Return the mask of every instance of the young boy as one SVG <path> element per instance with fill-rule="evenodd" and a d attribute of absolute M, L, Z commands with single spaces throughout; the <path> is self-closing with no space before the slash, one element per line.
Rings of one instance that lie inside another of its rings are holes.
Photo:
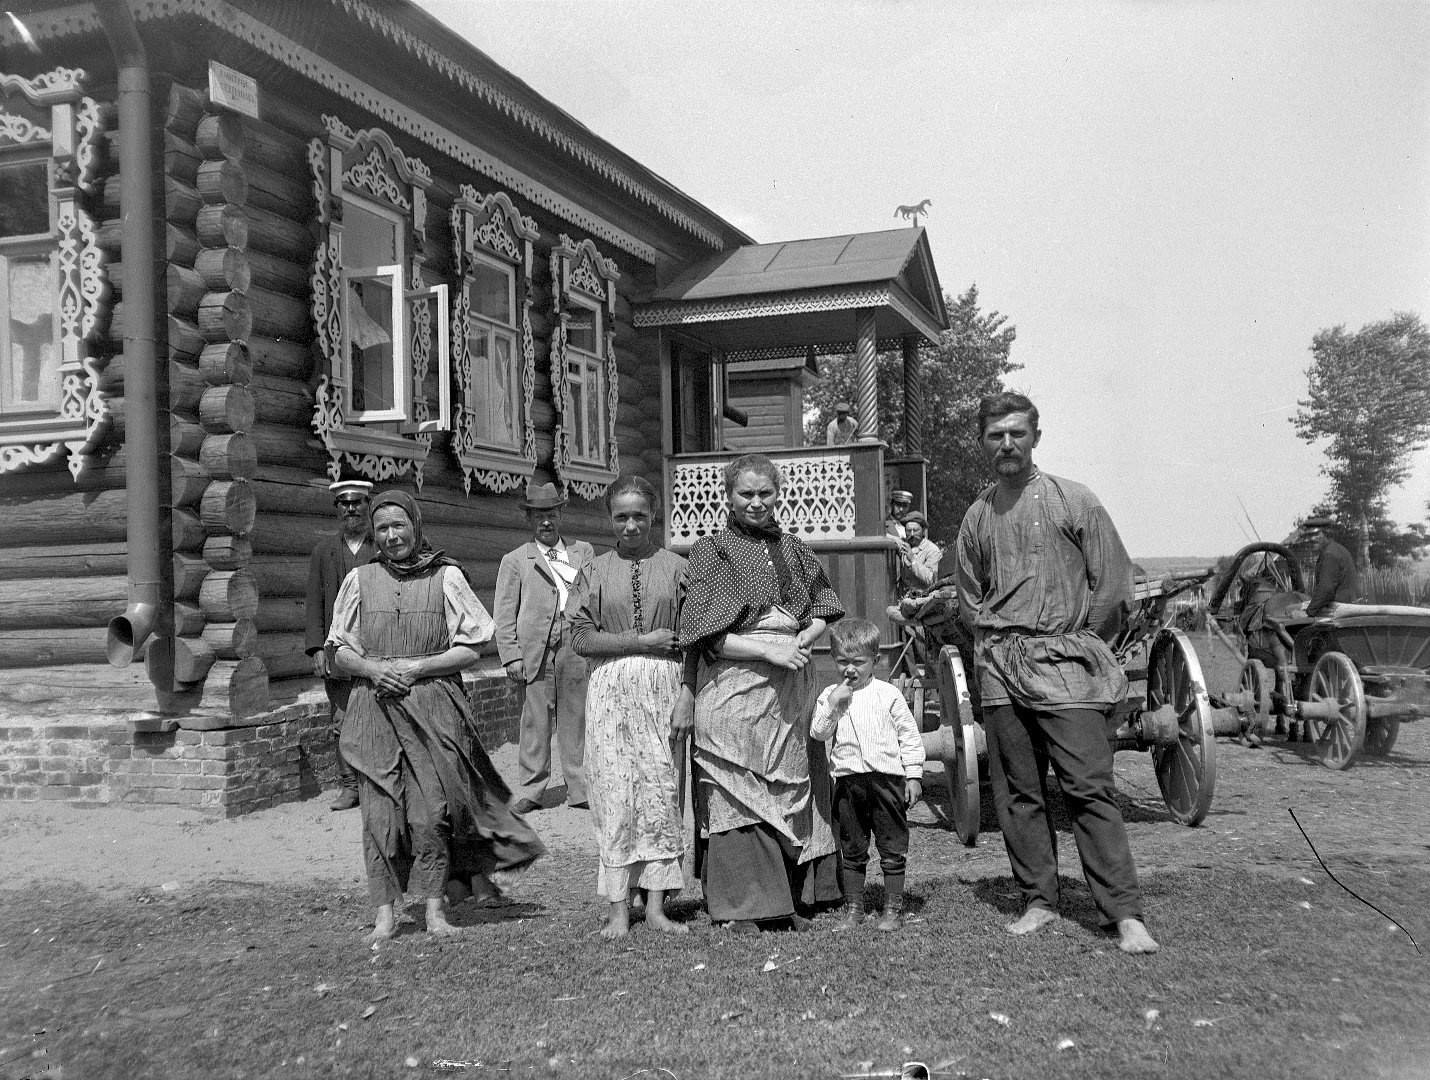
<path fill-rule="evenodd" d="M 880 629 L 871 622 L 861 618 L 844 618 L 830 630 L 831 654 L 843 681 L 825 689 L 818 699 L 811 727 L 811 738 L 831 742 L 829 760 L 834 779 L 833 812 L 841 857 L 841 886 L 846 905 L 836 930 L 853 929 L 865 919 L 863 896 L 871 833 L 877 844 L 887 900 L 876 929 L 895 932 L 903 925 L 902 904 L 909 833 L 905 810 L 919 800 L 925 755 L 919 729 L 901 693 L 890 684 L 872 676 L 879 654 Z"/>

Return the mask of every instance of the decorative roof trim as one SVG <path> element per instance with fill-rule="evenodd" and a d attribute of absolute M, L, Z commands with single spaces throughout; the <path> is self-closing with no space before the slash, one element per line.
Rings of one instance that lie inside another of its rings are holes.
<path fill-rule="evenodd" d="M 547 118 L 471 72 L 362 0 L 329 0 L 345 9 L 349 15 L 371 25 L 385 36 L 464 89 L 515 120 L 625 191 L 653 208 L 669 220 L 719 250 L 725 246 L 718 235 L 698 224 L 695 220 L 569 131 L 563 130 Z"/>
<path fill-rule="evenodd" d="M 413 112 L 408 106 L 360 80 L 260 20 L 219 0 L 132 0 L 139 21 L 161 21 L 187 14 L 205 19 L 218 28 L 283 63 L 287 67 L 371 113 L 387 125 L 408 134 L 581 229 L 654 266 L 656 249 L 451 131 Z M 93 9 L 69 8 L 27 16 L 27 24 L 37 37 L 100 32 L 101 28 Z M 721 237 L 655 199 L 647 190 L 644 200 L 717 251 L 725 247 Z M 383 29 L 390 21 L 374 13 L 367 21 L 393 38 L 411 36 L 399 28 Z M 481 94 L 473 77 L 473 92 L 502 107 L 490 94 Z M 0 30 L 0 41 L 12 42 L 14 31 Z M 357 0 L 329 0 L 336 4 L 352 4 Z M 643 190 L 629 190 L 639 198 Z"/>
<path fill-rule="evenodd" d="M 888 283 L 833 289 L 734 297 L 691 302 L 670 302 L 638 306 L 634 313 L 633 324 L 636 328 L 708 323 L 760 317 L 772 317 L 812 312 L 879 307 L 891 303 L 893 295 Z"/>

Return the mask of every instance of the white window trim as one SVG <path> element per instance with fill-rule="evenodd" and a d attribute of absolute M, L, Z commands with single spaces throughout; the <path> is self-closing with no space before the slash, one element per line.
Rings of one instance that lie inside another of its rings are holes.
<path fill-rule="evenodd" d="M 615 290 L 620 274 L 613 260 L 603 257 L 589 238 L 576 243 L 563 233 L 550 254 L 555 321 L 550 352 L 550 368 L 554 402 L 558 417 L 553 454 L 554 470 L 568 488 L 586 500 L 598 499 L 619 473 L 619 455 L 616 429 L 619 387 L 615 341 Z M 603 326 L 597 344 L 602 353 L 596 358 L 604 367 L 604 399 L 601 403 L 605 441 L 601 448 L 604 461 L 591 463 L 577 458 L 574 448 L 578 428 L 574 414 L 569 375 L 569 322 L 576 310 L 595 305 L 603 311 Z"/>
<path fill-rule="evenodd" d="M 453 309 L 453 366 L 457 387 L 452 447 L 462 471 L 468 496 L 474 484 L 496 493 L 516 490 L 529 479 L 538 458 L 532 412 L 535 387 L 535 347 L 531 323 L 533 247 L 539 233 L 533 220 L 520 214 L 504 191 L 481 195 L 470 185 L 463 184 L 453 205 L 450 220 L 453 236 L 453 251 L 460 280 Z M 515 334 L 520 377 L 519 448 L 501 449 L 483 443 L 474 414 L 467 406 L 473 378 L 469 346 L 471 320 L 482 318 L 470 310 L 471 269 L 477 262 L 507 266 L 512 272 L 514 324 L 508 328 Z"/>
<path fill-rule="evenodd" d="M 316 388 L 313 426 L 329 455 L 328 476 L 340 479 L 344 465 L 373 480 L 385 481 L 410 472 L 419 491 L 434 431 L 446 430 L 451 420 L 448 348 L 449 326 L 446 285 L 426 285 L 423 251 L 431 173 L 425 164 L 400 152 L 389 135 L 380 129 L 354 130 L 335 117 L 323 115 L 327 136 L 311 140 L 308 154 L 317 200 L 321 239 L 315 255 L 312 309 L 319 345 L 328 365 Z M 394 375 L 405 410 L 380 410 L 385 419 L 352 416 L 345 326 L 346 291 L 342 252 L 342 210 L 345 196 L 361 200 L 366 210 L 377 206 L 398 217 L 401 227 L 394 305 L 401 308 L 401 318 L 394 316 Z M 433 361 L 438 366 L 438 415 L 433 417 L 426 397 L 413 388 L 423 386 Z M 432 333 L 431 298 L 437 302 L 436 334 Z M 413 332 L 408 335 L 408 310 L 413 312 Z M 400 334 L 404 349 L 396 350 Z"/>
<path fill-rule="evenodd" d="M 18 114 L 0 110 L 0 145 L 13 160 L 42 160 L 48 162 L 50 219 L 47 232 L 0 241 L 7 253 L 32 253 L 49 247 L 55 282 L 56 346 L 59 358 L 60 397 L 57 409 L 0 415 L 0 475 L 66 456 L 71 477 L 79 479 L 108 428 L 109 407 L 99 388 L 99 358 L 91 347 L 109 310 L 110 289 L 94 223 L 80 201 L 80 193 L 95 191 L 101 119 L 98 103 L 82 94 L 85 71 L 60 67 L 29 79 L 14 75 L 0 75 L 0 100 L 21 94 L 32 106 L 49 109 L 50 128 L 40 127 Z"/>

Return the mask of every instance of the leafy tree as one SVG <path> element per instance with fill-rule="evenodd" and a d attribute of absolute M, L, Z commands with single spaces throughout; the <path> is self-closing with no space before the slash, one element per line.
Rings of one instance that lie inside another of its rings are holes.
<path fill-rule="evenodd" d="M 1307 371 L 1308 395 L 1291 421 L 1299 437 L 1308 442 L 1328 440 L 1322 472 L 1332 483 L 1326 506 L 1338 519 L 1358 530 L 1360 566 L 1369 565 L 1372 524 L 1384 518 L 1385 496 L 1408 477 L 1414 453 L 1430 440 L 1430 334 L 1418 315 L 1403 312 L 1349 334 L 1342 325 L 1316 333 L 1311 346 L 1312 362 Z"/>
<path fill-rule="evenodd" d="M 922 368 L 924 403 L 923 451 L 928 458 L 928 511 L 931 536 L 945 543 L 954 539 L 967 507 L 993 477 L 980 447 L 975 425 L 979 398 L 1004 389 L 1003 376 L 1022 368 L 1008 358 L 1017 331 L 1001 313 L 980 311 L 976 284 L 955 300 L 945 295 L 951 325 L 936 347 L 923 349 Z M 824 378 L 806 396 L 807 415 L 806 436 L 810 442 L 821 443 L 835 403 L 842 400 L 857 404 L 857 359 L 852 356 L 828 357 L 823 363 Z M 878 357 L 879 437 L 898 450 L 903 446 L 902 422 L 904 414 L 902 360 L 900 353 L 884 353 Z"/>

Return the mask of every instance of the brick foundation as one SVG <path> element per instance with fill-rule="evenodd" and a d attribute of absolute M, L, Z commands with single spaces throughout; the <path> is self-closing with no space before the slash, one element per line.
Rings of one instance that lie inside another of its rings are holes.
<path fill-rule="evenodd" d="M 326 700 L 306 700 L 248 720 L 236 727 L 216 727 L 213 717 L 173 717 L 99 723 L 0 719 L 0 799 L 57 800 L 83 805 L 131 803 L 181 805 L 228 817 L 310 797 L 335 781 L 335 743 L 330 733 Z M 482 744 L 490 750 L 517 738 L 521 691 L 503 676 L 482 674 L 464 678 Z"/>

